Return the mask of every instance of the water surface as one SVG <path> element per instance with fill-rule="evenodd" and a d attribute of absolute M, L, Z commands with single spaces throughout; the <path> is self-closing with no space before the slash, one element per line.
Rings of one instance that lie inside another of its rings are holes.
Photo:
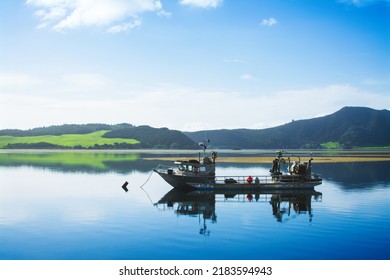
<path fill-rule="evenodd" d="M 388 214 L 390 209 L 390 162 L 338 163 L 314 164 L 314 171 L 323 177 L 323 184 L 315 188 L 315 193 L 270 193 L 266 194 L 246 193 L 200 193 L 184 194 L 176 192 L 152 170 L 159 162 L 142 159 L 149 153 L 43 153 L 0 153 L 0 259 L 106 259 L 289 259 L 332 259 L 390 259 L 390 219 Z M 235 175 L 268 174 L 269 164 L 237 164 L 222 163 L 217 165 L 217 175 Z M 125 180 L 129 182 L 127 194 L 121 187 Z"/>

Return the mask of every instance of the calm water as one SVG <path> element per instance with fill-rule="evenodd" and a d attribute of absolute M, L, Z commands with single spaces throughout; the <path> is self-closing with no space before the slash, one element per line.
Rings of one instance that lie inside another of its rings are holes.
<path fill-rule="evenodd" d="M 160 161 L 143 159 L 151 154 L 79 153 L 2 153 L 0 155 L 0 259 L 142 259 L 298 259 L 332 260 L 347 259 L 390 259 L 390 162 L 352 163 L 340 163 L 314 164 L 314 171 L 323 177 L 323 184 L 315 188 L 316 193 L 257 194 L 253 193 L 231 194 L 197 193 L 189 194 L 177 193 L 156 174 L 150 172 Z M 264 164 L 221 164 L 217 165 L 219 175 L 267 174 L 269 166 Z M 129 182 L 127 194 L 121 187 L 125 180 Z"/>

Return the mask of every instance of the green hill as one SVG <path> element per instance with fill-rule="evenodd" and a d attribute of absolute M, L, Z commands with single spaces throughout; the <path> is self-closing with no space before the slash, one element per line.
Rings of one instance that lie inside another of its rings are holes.
<path fill-rule="evenodd" d="M 162 149 L 167 149 L 171 148 L 180 149 L 186 149 L 197 148 L 196 144 L 181 132 L 164 128 L 154 128 L 147 126 L 136 127 L 129 124 L 108 125 L 102 124 L 86 124 L 82 125 L 64 125 L 36 128 L 28 130 L 18 130 L 14 129 L 0 130 L 0 148 L 11 148 L 54 149 L 62 149 L 66 148 L 81 149 L 135 149 L 139 148 Z"/>
<path fill-rule="evenodd" d="M 11 129 L 0 130 L 0 136 L 11 136 L 20 137 L 35 136 L 54 135 L 58 135 L 56 136 L 67 134 L 86 134 L 103 130 L 107 130 L 106 131 L 114 129 L 117 127 L 128 126 L 132 126 L 129 124 L 122 124 L 113 126 L 104 124 L 65 124 L 63 125 L 57 125 L 46 127 L 40 127 L 27 130 Z"/>

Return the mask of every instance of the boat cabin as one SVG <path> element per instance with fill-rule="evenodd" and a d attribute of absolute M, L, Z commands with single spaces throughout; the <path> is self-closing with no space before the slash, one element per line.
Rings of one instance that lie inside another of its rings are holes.
<path fill-rule="evenodd" d="M 195 160 L 194 159 L 190 160 L 178 160 L 174 162 L 177 168 L 176 173 L 185 176 L 199 176 L 197 175 L 205 176 L 203 175 L 210 176 L 215 176 L 215 160 L 214 160 L 209 157 L 204 157 L 201 161 Z M 168 173 L 173 174 L 173 169 L 172 169 L 168 171 Z"/>

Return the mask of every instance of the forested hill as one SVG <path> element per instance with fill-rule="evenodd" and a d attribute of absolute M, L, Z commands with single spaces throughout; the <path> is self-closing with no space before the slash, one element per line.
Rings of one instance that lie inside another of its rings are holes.
<path fill-rule="evenodd" d="M 349 148 L 357 146 L 364 147 L 377 147 L 390 146 L 390 110 L 378 110 L 362 107 L 345 107 L 340 110 L 330 115 L 322 117 L 304 120 L 294 121 L 287 124 L 272 128 L 256 130 L 244 129 L 222 130 L 214 130 L 206 131 L 207 138 L 211 139 L 214 146 L 220 148 L 240 148 L 245 149 L 268 148 Z M 199 132 L 185 132 L 186 135 L 195 140 L 200 139 L 205 135 L 205 131 Z"/>
<path fill-rule="evenodd" d="M 141 148 L 150 149 L 194 149 L 199 147 L 195 143 L 181 132 L 176 130 L 170 130 L 167 128 L 155 128 L 148 126 L 134 126 L 130 124 L 118 124 L 114 125 L 100 124 L 85 124 L 81 125 L 73 124 L 62 125 L 36 128 L 27 130 L 12 129 L 0 130 L 0 148 L 38 148 L 42 149 L 47 148 L 66 148 L 89 149 L 137 149 Z"/>
<path fill-rule="evenodd" d="M 102 130 L 110 130 L 118 128 L 131 127 L 133 126 L 130 124 L 125 124 L 111 125 L 95 123 L 96 124 L 71 124 L 57 125 L 45 127 L 40 127 L 27 130 L 11 129 L 0 130 L 0 136 L 10 136 L 21 137 L 34 136 L 53 135 L 57 136 L 67 134 L 86 134 Z"/>
<path fill-rule="evenodd" d="M 114 129 L 108 132 L 103 136 L 106 138 L 116 138 L 133 139 L 137 139 L 140 143 L 140 147 L 145 148 L 160 148 L 164 149 L 168 148 L 173 149 L 177 148 L 180 149 L 197 149 L 198 145 L 196 144 L 188 137 L 181 132 L 176 130 L 170 130 L 167 128 L 155 128 L 148 126 L 135 126 L 131 127 L 121 128 Z"/>

